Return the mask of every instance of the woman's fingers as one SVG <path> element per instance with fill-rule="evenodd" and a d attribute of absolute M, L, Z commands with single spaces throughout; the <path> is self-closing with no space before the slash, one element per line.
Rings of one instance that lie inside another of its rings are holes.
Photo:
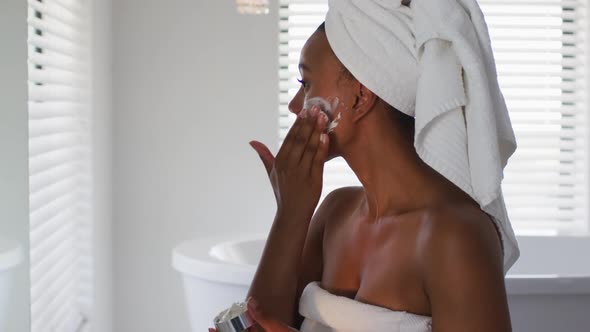
<path fill-rule="evenodd" d="M 329 139 L 329 135 L 323 131 L 322 131 L 320 139 L 321 143 L 315 153 L 310 170 L 310 174 L 314 177 L 318 178 L 322 178 L 324 169 L 324 166 L 328 156 L 329 149 L 330 143 Z"/>
<path fill-rule="evenodd" d="M 257 152 L 263 163 L 269 177 L 274 163 L 275 158 L 272 153 L 265 144 L 262 143 L 257 141 L 252 141 L 248 143 L 255 149 L 256 153 Z"/>
<path fill-rule="evenodd" d="M 310 138 L 316 127 L 317 116 L 319 112 L 319 107 L 313 106 L 309 111 L 309 115 L 301 125 L 301 126 L 294 138 L 289 152 L 288 163 L 292 165 L 299 165 L 303 156 L 304 151 L 308 148 Z"/>
<path fill-rule="evenodd" d="M 326 144 L 320 140 L 322 133 L 325 133 L 328 120 L 327 115 L 322 112 L 320 112 L 317 117 L 313 132 L 308 142 L 303 154 L 301 161 L 301 166 L 307 170 L 313 175 L 312 171 L 313 169 L 313 162 L 317 154 L 318 149 L 320 149 L 322 145 Z"/>
<path fill-rule="evenodd" d="M 277 154 L 276 159 L 281 160 L 285 160 L 285 157 L 289 155 L 292 148 L 294 139 L 296 136 L 300 128 L 302 123 L 306 121 L 307 114 L 307 110 L 303 109 L 298 115 L 294 123 L 288 132 Z"/>

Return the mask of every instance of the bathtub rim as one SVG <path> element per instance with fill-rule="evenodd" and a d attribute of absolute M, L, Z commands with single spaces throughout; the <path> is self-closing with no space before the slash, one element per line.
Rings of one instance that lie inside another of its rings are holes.
<path fill-rule="evenodd" d="M 259 233 L 250 234 L 233 234 L 201 236 L 183 242 L 175 247 L 172 254 L 172 267 L 185 277 L 190 277 L 210 282 L 244 286 L 248 286 L 251 282 L 256 271 L 256 266 L 244 264 L 225 262 L 211 256 L 210 251 L 215 246 L 231 244 L 237 242 L 257 240 L 265 240 L 268 235 Z M 527 274 L 509 274 L 505 278 L 506 290 L 508 295 L 590 295 L 590 275 Z"/>
<path fill-rule="evenodd" d="M 216 235 L 204 236 L 185 241 L 175 247 L 172 253 L 172 264 L 173 268 L 184 276 L 188 276 L 212 282 L 217 282 L 242 286 L 248 285 L 253 277 L 256 270 L 256 266 L 241 264 L 224 262 L 214 258 L 210 254 L 211 248 L 217 245 L 239 241 L 250 240 L 264 240 L 266 236 L 259 234 L 228 234 L 224 235 Z"/>

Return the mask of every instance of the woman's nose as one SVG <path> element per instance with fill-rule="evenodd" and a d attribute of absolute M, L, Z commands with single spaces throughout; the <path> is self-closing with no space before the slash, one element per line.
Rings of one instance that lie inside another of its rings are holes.
<path fill-rule="evenodd" d="M 299 114 L 303 107 L 303 96 L 302 89 L 299 89 L 297 93 L 289 103 L 288 106 L 289 111 L 297 115 Z"/>

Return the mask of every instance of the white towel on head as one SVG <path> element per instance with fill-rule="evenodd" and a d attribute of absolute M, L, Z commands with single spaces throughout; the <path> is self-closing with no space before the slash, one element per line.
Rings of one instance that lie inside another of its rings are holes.
<path fill-rule="evenodd" d="M 476 200 L 484 211 L 491 215 L 501 234 L 504 251 L 504 274 L 515 263 L 521 253 L 505 207 L 501 185 L 503 170 L 516 148 L 516 141 L 504 99 L 498 85 L 496 69 L 489 35 L 483 14 L 476 0 L 330 0 L 326 19 L 326 34 L 333 51 L 346 68 L 364 85 L 395 108 L 415 118 L 415 148 L 420 158 Z"/>

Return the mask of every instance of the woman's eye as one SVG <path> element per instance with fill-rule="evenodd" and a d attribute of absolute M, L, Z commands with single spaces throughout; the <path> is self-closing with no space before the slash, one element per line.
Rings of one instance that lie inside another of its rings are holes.
<path fill-rule="evenodd" d="M 306 85 L 306 81 L 305 81 L 301 79 L 297 79 L 297 80 L 305 89 Z"/>

